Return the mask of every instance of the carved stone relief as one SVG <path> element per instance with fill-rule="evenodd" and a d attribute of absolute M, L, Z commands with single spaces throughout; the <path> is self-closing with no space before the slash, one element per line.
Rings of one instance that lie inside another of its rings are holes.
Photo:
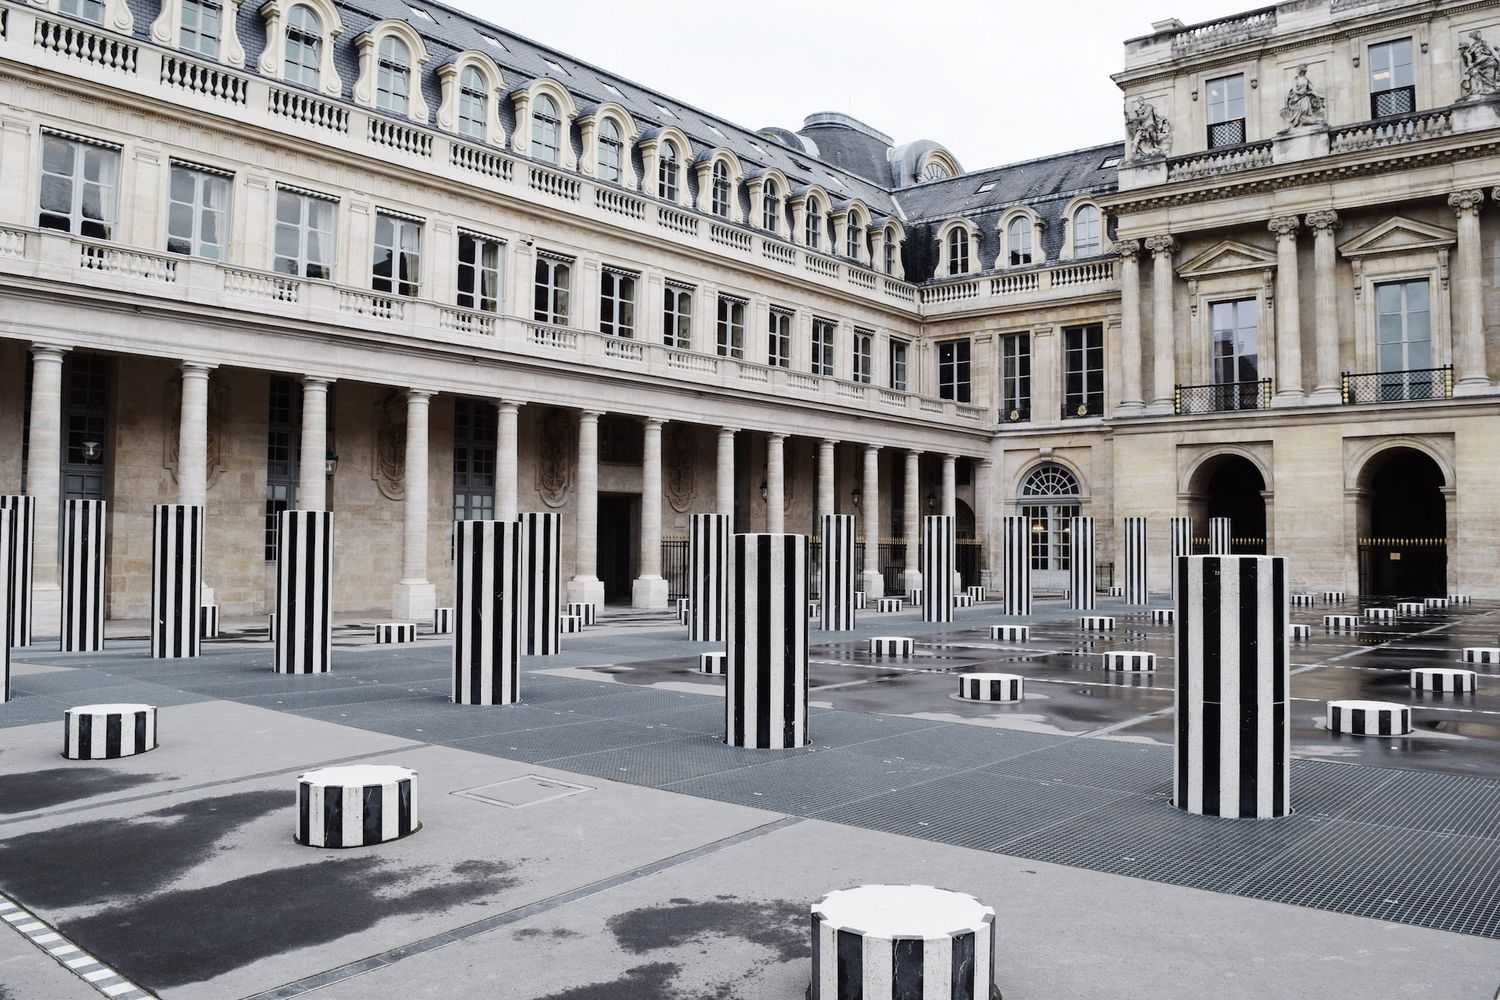
<path fill-rule="evenodd" d="M 549 408 L 538 423 L 536 475 L 536 489 L 543 503 L 550 507 L 560 507 L 565 503 L 573 475 L 572 455 L 574 450 L 575 430 L 574 423 L 566 411 Z"/>
<path fill-rule="evenodd" d="M 375 407 L 375 446 L 372 456 L 372 476 L 382 494 L 391 500 L 403 500 L 405 496 L 406 401 L 400 393 L 391 390 Z"/>
<path fill-rule="evenodd" d="M 692 429 L 669 424 L 666 454 L 666 492 L 668 501 L 674 511 L 681 513 L 687 512 L 691 507 L 696 488 L 694 454 L 694 435 Z"/>

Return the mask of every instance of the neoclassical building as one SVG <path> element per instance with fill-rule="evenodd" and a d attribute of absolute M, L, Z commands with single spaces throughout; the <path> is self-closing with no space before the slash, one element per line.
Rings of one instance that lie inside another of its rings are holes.
<path fill-rule="evenodd" d="M 739 530 L 813 531 L 820 512 L 857 514 L 867 591 L 899 591 L 917 583 L 917 520 L 930 511 L 957 516 L 963 574 L 973 583 L 993 575 L 997 518 L 1029 515 L 1036 586 L 1057 589 L 1066 581 L 1068 516 L 1098 518 L 1103 578 L 1112 571 L 1122 518 L 1149 518 L 1154 585 L 1165 590 L 1167 518 L 1231 517 L 1236 549 L 1288 555 L 1296 584 L 1377 593 L 1500 592 L 1499 462 L 1495 188 L 1500 172 L 1500 8 L 1474 0 L 1298 0 L 1198 26 L 1166 20 L 1124 46 L 1124 142 L 969 172 L 937 141 L 901 143 L 843 114 L 812 114 L 799 129 L 748 129 L 428 0 L 0 0 L 0 491 L 36 497 L 39 631 L 57 616 L 57 510 L 68 497 L 110 500 L 109 614 L 142 618 L 149 608 L 151 505 L 177 501 L 207 504 L 207 583 L 226 614 L 261 612 L 272 601 L 276 513 L 291 506 L 335 511 L 337 611 L 420 616 L 448 597 L 451 520 L 551 509 L 564 514 L 570 597 L 661 608 L 680 587 L 688 515 L 730 511 Z"/>

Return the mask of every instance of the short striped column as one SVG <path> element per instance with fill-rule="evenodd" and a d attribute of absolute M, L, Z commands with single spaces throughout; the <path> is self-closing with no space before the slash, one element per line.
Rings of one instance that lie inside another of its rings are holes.
<path fill-rule="evenodd" d="M 820 619 L 821 628 L 826 631 L 848 631 L 855 629 L 856 617 L 855 586 L 857 570 L 855 563 L 855 520 L 852 514 L 826 514 L 821 517 L 821 536 L 820 559 L 821 568 Z"/>
<path fill-rule="evenodd" d="M 1311 594 L 1292 594 L 1290 602 L 1292 607 L 1312 607 L 1316 606 L 1316 597 Z"/>
<path fill-rule="evenodd" d="M 820 601 L 816 599 L 811 599 L 808 602 L 807 612 L 809 620 L 821 618 L 820 611 Z"/>
<path fill-rule="evenodd" d="M 0 599 L 6 599 L 9 605 L 8 623 L 9 647 L 26 647 L 31 643 L 33 604 L 33 578 L 36 508 L 36 498 L 28 495 L 0 495 L 0 509 L 11 514 L 7 521 L 6 533 L 11 553 L 7 577 L 8 582 L 6 594 L 0 594 Z"/>
<path fill-rule="evenodd" d="M 923 602 L 923 589 L 912 589 L 907 591 L 906 602 L 909 606 L 916 607 L 920 607 Z"/>
<path fill-rule="evenodd" d="M 521 583 L 524 590 L 521 605 L 523 612 L 523 633 L 521 647 L 523 654 L 550 656 L 560 653 L 560 618 L 563 582 L 561 568 L 562 515 L 555 512 L 526 512 L 519 515 L 525 549 L 525 569 Z"/>
<path fill-rule="evenodd" d="M 903 659 L 912 657 L 914 650 L 914 639 L 907 637 L 880 636 L 868 638 L 868 651 L 875 658 L 890 658 Z"/>
<path fill-rule="evenodd" d="M 1287 588 L 1284 558 L 1262 556 L 1196 556 L 1178 560 L 1178 617 L 1175 633 L 1175 806 L 1193 813 L 1236 818 L 1270 818 L 1289 813 L 1289 661 Z"/>
<path fill-rule="evenodd" d="M 449 607 L 434 608 L 432 628 L 433 634 L 451 634 L 454 626 L 454 609 Z"/>
<path fill-rule="evenodd" d="M 1465 663 L 1487 665 L 1500 664 L 1500 648 L 1492 647 L 1466 647 L 1462 649 L 1461 661 Z"/>
<path fill-rule="evenodd" d="M 365 764 L 324 768 L 305 773 L 298 777 L 296 842 L 306 846 L 325 848 L 345 848 L 375 845 L 403 838 L 420 829 L 415 771 L 401 766 Z"/>
<path fill-rule="evenodd" d="M 867 596 L 865 591 L 861 590 L 857 590 L 854 594 L 855 607 L 856 611 L 866 610 L 867 606 Z"/>
<path fill-rule="evenodd" d="M 953 616 L 955 547 L 954 518 L 946 515 L 926 515 L 922 521 L 922 548 L 921 557 L 924 586 L 921 601 L 923 622 L 941 623 L 952 622 Z"/>
<path fill-rule="evenodd" d="M 868 885 L 830 893 L 811 908 L 812 968 L 807 1000 L 885 1000 L 991 1000 L 999 995 L 994 986 L 995 911 L 969 895 L 918 885 Z"/>
<path fill-rule="evenodd" d="M 1025 643 L 1030 641 L 1030 625 L 998 625 L 990 627 L 990 637 L 991 641 Z"/>
<path fill-rule="evenodd" d="M 1309 642 L 1311 639 L 1311 626 L 1304 624 L 1293 624 L 1289 625 L 1290 633 L 1291 642 Z"/>
<path fill-rule="evenodd" d="M 274 666 L 277 673 L 308 674 L 328 672 L 331 668 L 331 608 L 334 535 L 332 511 L 288 510 L 279 513 L 278 530 L 276 611 L 273 624 L 275 645 Z"/>
<path fill-rule="evenodd" d="M 390 622 L 386 623 L 377 623 L 374 627 L 374 639 L 376 644 L 397 644 L 414 643 L 416 639 L 416 624 L 409 622 Z"/>
<path fill-rule="evenodd" d="M 140 704 L 98 704 L 73 707 L 64 711 L 65 730 L 63 756 L 68 759 L 83 760 L 115 759 L 144 753 L 157 747 L 157 710 L 155 706 Z"/>
<path fill-rule="evenodd" d="M 582 616 L 567 614 L 559 616 L 558 622 L 560 634 L 581 634 L 584 630 L 584 624 Z"/>
<path fill-rule="evenodd" d="M 726 742 L 733 746 L 762 749 L 785 749 L 808 744 L 808 652 L 806 607 L 808 570 L 808 539 L 801 535 L 770 533 L 734 534 L 730 543 L 726 626 L 727 664 L 726 687 Z"/>
<path fill-rule="evenodd" d="M 1157 670 L 1156 654 L 1150 652 L 1136 651 L 1109 651 L 1102 654 L 1104 669 L 1110 671 L 1145 672 Z"/>
<path fill-rule="evenodd" d="M 1069 519 L 1069 607 L 1076 610 L 1093 610 L 1095 606 L 1096 584 L 1095 574 L 1096 556 L 1096 530 L 1095 519 L 1090 516 L 1076 516 Z"/>
<path fill-rule="evenodd" d="M 959 684 L 958 697 L 965 700 L 1008 703 L 1023 700 L 1023 679 L 1020 675 L 989 672 L 962 675 L 958 678 Z"/>
<path fill-rule="evenodd" d="M 1390 622 L 1395 622 L 1397 615 L 1396 609 L 1391 607 L 1372 607 L 1365 609 L 1364 615 L 1368 621 Z"/>
<path fill-rule="evenodd" d="M 877 599 L 876 609 L 877 613 L 894 613 L 902 611 L 904 607 L 904 599 L 900 598 L 892 598 L 882 597 Z"/>
<path fill-rule="evenodd" d="M 202 639 L 218 638 L 220 631 L 220 611 L 217 604 L 200 606 L 200 633 Z"/>
<path fill-rule="evenodd" d="M 452 655 L 452 701 L 467 705 L 505 705 L 519 701 L 519 660 L 523 646 L 525 586 L 521 579 L 526 571 L 524 525 L 519 521 L 464 520 L 454 522 L 455 580 L 455 636 Z"/>
<path fill-rule="evenodd" d="M 1149 603 L 1148 550 L 1148 530 L 1146 517 L 1125 517 L 1123 525 L 1124 536 L 1125 602 L 1129 605 L 1145 605 Z"/>
<path fill-rule="evenodd" d="M 1403 617 L 1425 617 L 1426 611 L 1426 605 L 1422 602 L 1397 602 L 1396 609 L 1397 614 Z"/>
<path fill-rule="evenodd" d="M 1032 612 L 1032 604 L 1029 549 L 1030 541 L 1030 518 L 1023 516 L 1007 516 L 1002 518 L 1002 566 L 1004 589 L 1002 612 L 1007 615 L 1018 616 L 1029 616 Z"/>
<path fill-rule="evenodd" d="M 152 620 L 150 654 L 151 658 L 185 658 L 198 656 L 200 651 L 199 610 L 201 594 L 204 508 L 200 505 L 163 504 L 154 506 L 152 588 Z"/>
<path fill-rule="evenodd" d="M 1209 519 L 1209 555 L 1226 555 L 1231 554 L 1232 546 L 1232 524 L 1230 518 L 1218 517 Z"/>
<path fill-rule="evenodd" d="M 1116 620 L 1114 616 L 1082 616 L 1079 620 L 1079 626 L 1082 631 L 1089 632 L 1095 632 L 1114 631 L 1116 627 Z"/>
<path fill-rule="evenodd" d="M 716 675 L 725 675 L 727 671 L 727 653 L 722 651 L 699 653 L 698 660 L 698 671 L 703 674 Z"/>
<path fill-rule="evenodd" d="M 1153 625 L 1166 626 L 1173 625 L 1175 620 L 1175 609 L 1151 609 L 1151 621 Z"/>
<path fill-rule="evenodd" d="M 1409 674 L 1409 684 L 1412 689 L 1436 693 L 1475 693 L 1477 689 L 1477 673 L 1471 670 L 1427 667 L 1412 669 Z"/>
<path fill-rule="evenodd" d="M 732 531 L 729 514 L 693 514 L 690 520 L 688 597 L 689 605 L 688 629 L 689 639 L 696 642 L 723 642 L 726 636 L 726 613 L 728 593 L 729 548 Z"/>
<path fill-rule="evenodd" d="M 1469 605 L 1473 602 L 1471 595 L 1463 594 L 1450 594 L 1447 598 L 1449 604 L 1457 606 L 1462 605 Z"/>
<path fill-rule="evenodd" d="M 58 650 L 65 652 L 92 652 L 102 650 L 104 645 L 105 563 L 107 520 L 107 503 L 101 500 L 68 500 L 64 506 L 61 542 L 61 632 Z"/>
<path fill-rule="evenodd" d="M 678 623 L 684 625 L 689 624 L 690 616 L 691 602 L 689 598 L 676 598 L 676 615 Z"/>
<path fill-rule="evenodd" d="M 1345 602 L 1346 598 L 1345 592 L 1341 591 L 1323 591 L 1322 597 L 1325 604 L 1341 604 Z"/>
<path fill-rule="evenodd" d="M 985 599 L 985 588 L 981 585 L 971 585 L 966 588 L 966 593 L 975 604 L 982 603 Z"/>
<path fill-rule="evenodd" d="M 1412 732 L 1411 708 L 1397 703 L 1360 700 L 1338 700 L 1328 702 L 1326 708 L 1326 725 L 1330 731 L 1349 735 L 1372 736 L 1389 736 L 1406 735 Z"/>
<path fill-rule="evenodd" d="M 585 626 L 593 626 L 597 624 L 597 606 L 591 602 L 570 602 L 565 605 L 565 614 L 579 618 Z"/>
<path fill-rule="evenodd" d="M 1122 585 L 1110 585 L 1107 592 L 1110 598 L 1123 598 L 1125 595 L 1125 587 Z"/>
<path fill-rule="evenodd" d="M 1361 622 L 1360 617 L 1356 615 L 1334 614 L 1322 616 L 1323 627 L 1326 632 L 1337 633 L 1351 633 L 1357 631 Z"/>
<path fill-rule="evenodd" d="M 5 589 L 0 595 L 0 704 L 10 701 L 10 675 L 11 671 L 10 656 L 10 623 L 12 608 L 9 599 L 11 587 L 11 565 L 14 558 L 14 544 L 10 531 L 12 519 L 15 515 L 8 509 L 0 508 L 0 586 Z"/>
<path fill-rule="evenodd" d="M 1191 517 L 1172 516 L 1169 523 L 1170 537 L 1170 550 L 1169 573 L 1172 583 L 1172 595 L 1175 605 L 1176 595 L 1177 571 L 1178 558 L 1193 555 L 1193 540 L 1192 521 Z"/>
<path fill-rule="evenodd" d="M 1448 608 L 1449 604 L 1446 597 L 1430 597 L 1424 599 L 1424 604 L 1428 610 L 1439 610 Z"/>
<path fill-rule="evenodd" d="M 975 602 L 972 596 L 967 593 L 954 593 L 953 598 L 955 609 L 960 608 L 972 608 Z"/>

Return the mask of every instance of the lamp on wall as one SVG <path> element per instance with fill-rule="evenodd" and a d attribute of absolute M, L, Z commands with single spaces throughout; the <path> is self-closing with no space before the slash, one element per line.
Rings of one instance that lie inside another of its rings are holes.
<path fill-rule="evenodd" d="M 935 510 L 937 500 L 936 499 L 935 493 L 930 491 L 926 498 L 926 502 L 928 511 L 931 512 Z"/>
<path fill-rule="evenodd" d="M 860 507 L 863 495 L 862 491 L 859 487 L 855 487 L 851 492 L 851 499 L 853 506 L 857 509 Z"/>
<path fill-rule="evenodd" d="M 83 456 L 86 462 L 91 464 L 99 462 L 102 456 L 102 446 L 101 442 L 93 441 L 83 441 L 82 446 Z"/>
<path fill-rule="evenodd" d="M 768 501 L 768 483 L 763 479 L 760 485 L 760 496 L 763 502 Z"/>
<path fill-rule="evenodd" d="M 336 471 L 338 464 L 338 454 L 335 450 L 329 449 L 325 454 L 325 477 L 332 478 Z"/>

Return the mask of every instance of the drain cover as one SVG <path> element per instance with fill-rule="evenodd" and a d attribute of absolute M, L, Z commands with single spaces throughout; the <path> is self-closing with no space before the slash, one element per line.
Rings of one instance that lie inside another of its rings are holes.
<path fill-rule="evenodd" d="M 454 792 L 453 794 L 489 804 L 513 808 L 520 808 L 566 797 L 591 790 L 589 786 L 578 785 L 535 775 L 526 775 L 515 778 Z"/>

